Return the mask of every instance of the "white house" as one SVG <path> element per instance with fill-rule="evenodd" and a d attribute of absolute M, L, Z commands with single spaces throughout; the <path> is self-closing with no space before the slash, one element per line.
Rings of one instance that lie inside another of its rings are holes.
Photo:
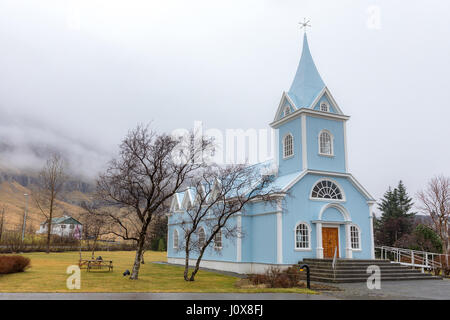
<path fill-rule="evenodd" d="M 64 215 L 64 216 L 52 219 L 52 227 L 51 234 L 53 234 L 61 236 L 72 237 L 77 239 L 81 239 L 82 232 L 83 226 L 79 221 L 70 216 Z M 41 222 L 39 231 L 37 231 L 37 234 L 46 234 L 48 231 L 47 226 L 48 222 L 46 221 L 42 223 Z"/>

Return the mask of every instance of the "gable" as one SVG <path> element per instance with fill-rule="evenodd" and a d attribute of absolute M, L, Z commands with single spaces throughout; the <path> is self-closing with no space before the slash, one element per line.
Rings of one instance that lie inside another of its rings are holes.
<path fill-rule="evenodd" d="M 326 104 L 328 108 L 328 112 L 333 113 L 337 113 L 336 111 L 336 107 L 331 103 L 329 98 L 325 92 L 319 100 L 318 101 L 312 108 L 312 109 L 317 111 L 321 111 L 324 112 L 321 109 L 322 104 Z"/>
<path fill-rule="evenodd" d="M 344 113 L 342 111 L 337 104 L 331 93 L 327 87 L 325 87 L 317 96 L 314 100 L 310 107 L 312 109 L 316 111 L 321 111 L 320 107 L 322 103 L 326 103 L 328 105 L 329 111 L 327 112 L 331 113 L 338 114 L 342 115 Z"/>
<path fill-rule="evenodd" d="M 275 116 L 274 121 L 278 120 L 284 117 L 285 115 L 284 113 L 286 108 L 289 108 L 290 112 L 290 114 L 297 110 L 292 100 L 286 92 L 283 92 L 277 111 Z"/>
<path fill-rule="evenodd" d="M 314 184 L 322 178 L 328 178 L 336 181 L 342 190 L 341 191 L 345 193 L 347 188 L 346 189 L 345 185 L 351 185 L 353 189 L 361 195 L 366 201 L 373 201 L 374 199 L 368 192 L 351 174 L 345 173 L 340 173 L 326 172 L 310 170 L 304 170 L 289 182 L 288 182 L 282 190 L 284 192 L 286 192 L 298 183 L 298 182 L 312 179 L 311 182 L 313 182 L 310 187 L 312 188 Z M 311 188 L 308 193 L 308 199 L 311 192 Z"/>

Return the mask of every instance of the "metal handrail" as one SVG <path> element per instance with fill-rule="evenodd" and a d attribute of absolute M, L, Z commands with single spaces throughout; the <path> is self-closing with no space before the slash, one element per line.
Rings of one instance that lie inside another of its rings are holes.
<path fill-rule="evenodd" d="M 380 257 L 389 260 L 393 260 L 399 264 L 408 266 L 421 268 L 423 273 L 425 269 L 429 270 L 442 269 L 442 256 L 445 257 L 446 263 L 448 266 L 449 254 L 441 254 L 423 251 L 401 248 L 392 247 L 388 246 L 381 246 L 374 249 L 380 249 Z M 393 259 L 390 259 L 388 252 L 394 255 Z M 438 256 L 438 261 L 434 258 Z M 409 260 L 411 262 L 406 262 L 405 260 Z"/>

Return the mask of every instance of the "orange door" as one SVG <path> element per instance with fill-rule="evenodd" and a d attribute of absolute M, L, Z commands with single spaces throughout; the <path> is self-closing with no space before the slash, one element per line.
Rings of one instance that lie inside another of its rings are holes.
<path fill-rule="evenodd" d="M 338 232 L 338 228 L 323 227 L 322 230 L 322 238 L 324 253 L 324 258 L 333 258 L 335 250 L 336 250 L 336 256 L 339 257 L 339 247 Z"/>

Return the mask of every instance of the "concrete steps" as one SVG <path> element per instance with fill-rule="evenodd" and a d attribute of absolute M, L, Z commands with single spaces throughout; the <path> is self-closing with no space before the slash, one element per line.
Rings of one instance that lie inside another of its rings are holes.
<path fill-rule="evenodd" d="M 297 268 L 306 263 L 310 268 L 310 276 L 312 281 L 329 282 L 341 283 L 350 282 L 366 282 L 370 274 L 367 273 L 367 268 L 372 265 L 376 265 L 380 268 L 382 281 L 415 280 L 442 279 L 441 277 L 437 277 L 427 273 L 423 273 L 420 271 L 386 260 L 369 260 L 347 259 L 337 259 L 336 261 L 335 270 L 332 266 L 332 259 L 305 259 L 296 265 Z"/>

